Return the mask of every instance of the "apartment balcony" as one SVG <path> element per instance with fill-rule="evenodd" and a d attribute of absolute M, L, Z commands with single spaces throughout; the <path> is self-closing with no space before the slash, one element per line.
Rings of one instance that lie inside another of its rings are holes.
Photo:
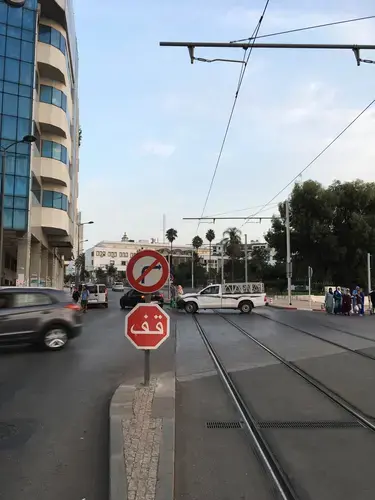
<path fill-rule="evenodd" d="M 37 47 L 37 61 L 40 77 L 61 82 L 65 85 L 67 85 L 68 79 L 66 62 L 65 55 L 60 50 L 53 46 L 42 42 L 38 42 Z"/>
<path fill-rule="evenodd" d="M 40 129 L 42 134 L 53 134 L 66 139 L 69 137 L 69 129 L 66 114 L 64 110 L 52 104 L 48 104 L 43 102 L 38 102 L 38 118 Z"/>
<path fill-rule="evenodd" d="M 54 184 L 65 187 L 70 188 L 70 184 L 69 167 L 62 162 L 51 158 L 39 157 L 33 159 L 33 171 L 37 177 L 41 179 L 42 183 Z"/>

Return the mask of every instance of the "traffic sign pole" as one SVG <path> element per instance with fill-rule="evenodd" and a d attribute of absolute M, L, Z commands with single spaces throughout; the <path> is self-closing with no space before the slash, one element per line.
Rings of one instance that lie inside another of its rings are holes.
<path fill-rule="evenodd" d="M 150 382 L 150 355 L 151 353 L 149 349 L 144 350 L 144 386 L 148 387 Z M 151 303 L 151 294 L 146 294 L 145 297 L 145 303 Z"/>

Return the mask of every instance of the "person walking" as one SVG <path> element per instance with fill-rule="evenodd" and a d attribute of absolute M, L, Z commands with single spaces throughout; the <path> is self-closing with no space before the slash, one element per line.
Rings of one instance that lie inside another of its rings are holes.
<path fill-rule="evenodd" d="M 373 314 L 374 314 L 375 304 L 375 290 L 371 290 L 370 295 L 369 293 L 371 301 L 371 306 L 370 313 Z"/>
<path fill-rule="evenodd" d="M 72 297 L 75 303 L 77 304 L 79 300 L 80 296 L 80 294 L 77 288 L 75 288 L 73 292 Z"/>
<path fill-rule="evenodd" d="M 351 312 L 352 306 L 352 299 L 350 290 L 349 287 L 343 295 L 342 300 L 342 311 L 343 315 L 348 315 L 349 317 Z"/>
<path fill-rule="evenodd" d="M 334 301 L 334 315 L 339 314 L 341 313 L 342 305 L 342 295 L 340 287 L 336 287 L 336 289 L 333 295 Z"/>
<path fill-rule="evenodd" d="M 328 292 L 326 294 L 325 299 L 325 303 L 324 301 L 326 311 L 328 314 L 332 314 L 333 313 L 334 305 L 334 300 L 332 288 L 329 288 Z"/>
<path fill-rule="evenodd" d="M 88 300 L 89 296 L 89 292 L 86 286 L 84 286 L 82 287 L 81 298 L 81 309 L 85 314 L 87 311 Z"/>

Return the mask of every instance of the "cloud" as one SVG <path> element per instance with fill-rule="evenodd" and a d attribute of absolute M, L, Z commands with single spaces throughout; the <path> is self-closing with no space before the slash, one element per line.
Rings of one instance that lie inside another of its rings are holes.
<path fill-rule="evenodd" d="M 141 149 L 144 154 L 149 155 L 157 156 L 163 158 L 168 158 L 173 155 L 177 147 L 174 145 L 155 140 L 145 141 L 141 146 Z"/>

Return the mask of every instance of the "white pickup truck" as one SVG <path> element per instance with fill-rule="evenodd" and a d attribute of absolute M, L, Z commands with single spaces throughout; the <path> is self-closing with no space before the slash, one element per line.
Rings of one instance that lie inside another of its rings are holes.
<path fill-rule="evenodd" d="M 264 306 L 267 305 L 267 299 L 264 290 L 264 283 L 230 283 L 210 285 L 196 293 L 190 293 L 180 296 L 177 302 L 177 306 L 181 309 L 185 309 L 186 313 L 195 313 L 200 309 L 238 309 L 243 313 L 250 313 L 254 307 Z"/>

